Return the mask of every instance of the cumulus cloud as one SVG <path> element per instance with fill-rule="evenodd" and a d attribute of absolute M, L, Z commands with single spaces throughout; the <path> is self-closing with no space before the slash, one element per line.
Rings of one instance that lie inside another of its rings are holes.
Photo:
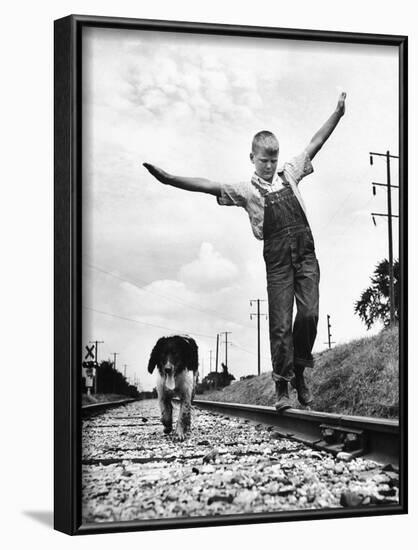
<path fill-rule="evenodd" d="M 179 276 L 180 280 L 195 290 L 199 290 L 203 292 L 209 292 L 229 286 L 238 278 L 238 269 L 231 261 L 221 256 L 221 254 L 215 250 L 212 244 L 206 242 L 201 245 L 198 259 L 195 260 L 185 265 L 180 269 Z"/>

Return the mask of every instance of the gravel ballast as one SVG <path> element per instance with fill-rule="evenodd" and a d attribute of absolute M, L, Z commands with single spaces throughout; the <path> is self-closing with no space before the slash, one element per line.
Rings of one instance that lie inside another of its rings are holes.
<path fill-rule="evenodd" d="M 82 498 L 83 502 L 82 515 L 83 523 L 157 519 L 333 508 L 398 504 L 398 472 L 372 461 L 359 458 L 347 462 L 333 457 L 327 453 L 314 450 L 300 443 L 279 437 L 273 428 L 194 408 L 192 418 L 192 435 L 184 442 L 180 443 L 163 434 L 158 406 L 156 400 L 134 402 L 83 421 Z"/>

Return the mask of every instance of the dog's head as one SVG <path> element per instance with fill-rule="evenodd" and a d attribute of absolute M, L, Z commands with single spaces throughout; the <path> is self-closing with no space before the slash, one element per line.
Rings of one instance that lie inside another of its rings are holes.
<path fill-rule="evenodd" d="M 158 340 L 151 353 L 148 365 L 148 371 L 152 374 L 156 366 L 160 374 L 164 379 L 166 388 L 174 391 L 176 376 L 184 370 L 198 371 L 198 348 L 195 341 L 192 338 L 184 336 L 171 336 L 169 337 L 163 337 Z"/>

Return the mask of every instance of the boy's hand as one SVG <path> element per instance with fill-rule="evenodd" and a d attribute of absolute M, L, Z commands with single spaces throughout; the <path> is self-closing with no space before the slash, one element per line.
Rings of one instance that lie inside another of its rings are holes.
<path fill-rule="evenodd" d="M 151 164 L 147 163 L 143 163 L 143 165 L 156 179 L 165 184 L 167 183 L 168 179 L 168 175 L 166 172 L 159 168 Z"/>
<path fill-rule="evenodd" d="M 339 97 L 336 110 L 337 112 L 340 116 L 343 116 L 345 112 L 345 106 L 346 92 L 342 92 Z"/>

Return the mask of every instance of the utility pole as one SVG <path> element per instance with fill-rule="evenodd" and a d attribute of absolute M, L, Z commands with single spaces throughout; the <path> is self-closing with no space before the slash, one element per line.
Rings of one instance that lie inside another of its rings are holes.
<path fill-rule="evenodd" d="M 258 375 L 262 374 L 261 373 L 261 355 L 260 332 L 260 316 L 265 315 L 266 320 L 267 318 L 267 314 L 261 314 L 260 311 L 260 302 L 263 302 L 267 300 L 255 299 L 254 300 L 250 300 L 250 307 L 252 307 L 253 303 L 253 302 L 257 302 L 257 313 L 251 313 L 250 316 L 250 320 L 252 320 L 253 316 L 257 317 L 257 334 L 258 340 L 257 338 L 258 346 Z"/>
<path fill-rule="evenodd" d="M 328 336 L 328 340 L 327 345 L 328 343 L 328 348 L 331 349 L 331 345 L 335 343 L 334 341 L 331 341 L 331 336 L 332 336 L 330 331 L 331 327 L 330 320 L 330 316 L 331 315 L 327 314 L 327 326 Z"/>
<path fill-rule="evenodd" d="M 102 343 L 104 343 L 104 341 L 89 341 L 89 343 L 93 343 L 94 344 L 95 360 L 96 371 L 94 379 L 94 393 L 97 393 L 97 389 L 98 367 L 98 345 Z"/>
<path fill-rule="evenodd" d="M 395 320 L 394 286 L 393 257 L 392 217 L 398 218 L 398 216 L 392 214 L 392 205 L 391 188 L 397 188 L 400 186 L 392 185 L 391 183 L 390 162 L 390 158 L 399 159 L 399 156 L 391 155 L 389 151 L 385 153 L 370 152 L 370 164 L 373 165 L 373 156 L 381 156 L 386 158 L 386 164 L 387 184 L 372 182 L 373 188 L 373 195 L 376 195 L 376 185 L 388 188 L 387 189 L 387 204 L 388 212 L 387 214 L 377 213 L 372 213 L 373 224 L 376 225 L 375 216 L 380 216 L 387 217 L 388 221 L 388 237 L 389 259 L 389 295 L 390 317 L 390 324 L 393 324 Z"/>
<path fill-rule="evenodd" d="M 210 360 L 209 372 L 212 372 L 212 350 L 209 350 Z"/>
<path fill-rule="evenodd" d="M 228 334 L 231 334 L 231 332 L 225 331 L 225 332 L 220 333 L 225 335 L 225 366 L 228 367 Z"/>
<path fill-rule="evenodd" d="M 218 368 L 219 350 L 219 334 L 217 334 L 216 341 L 216 352 L 215 369 L 216 373 L 218 373 Z"/>
<path fill-rule="evenodd" d="M 113 362 L 113 367 L 115 371 L 116 369 L 116 356 L 120 354 L 115 352 L 113 354 L 114 359 Z"/>

